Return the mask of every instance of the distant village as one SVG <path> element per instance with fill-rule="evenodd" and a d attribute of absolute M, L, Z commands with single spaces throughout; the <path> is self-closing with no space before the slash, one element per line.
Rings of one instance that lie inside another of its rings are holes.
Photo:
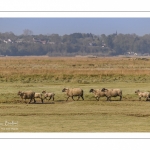
<path fill-rule="evenodd" d="M 10 39 L 4 40 L 0 39 L 2 41 L 5 43 L 20 43 L 24 42 L 31 43 L 33 42 L 34 43 L 49 44 L 55 44 L 55 42 L 45 41 L 47 40 L 42 40 L 34 38 L 33 39 L 32 41 L 24 41 L 24 39 L 19 39 L 15 40 L 15 41 Z"/>

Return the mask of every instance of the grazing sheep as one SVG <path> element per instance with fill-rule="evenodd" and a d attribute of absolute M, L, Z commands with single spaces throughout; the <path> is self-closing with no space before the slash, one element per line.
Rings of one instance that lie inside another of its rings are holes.
<path fill-rule="evenodd" d="M 111 97 L 115 97 L 120 96 L 120 102 L 122 98 L 122 90 L 118 89 L 109 89 L 103 88 L 101 91 L 105 93 L 105 95 L 107 98 L 107 100 L 111 100 Z"/>
<path fill-rule="evenodd" d="M 88 92 L 94 93 L 95 98 L 99 101 L 100 97 L 104 97 L 105 96 L 105 92 L 103 92 L 99 89 L 90 89 L 90 91 Z"/>
<path fill-rule="evenodd" d="M 141 92 L 140 90 L 136 90 L 135 92 L 138 96 L 139 94 L 139 100 L 141 100 L 141 97 L 147 98 L 146 99 L 147 102 L 150 97 L 150 93 L 148 92 Z"/>
<path fill-rule="evenodd" d="M 40 98 L 42 103 L 43 103 L 42 93 L 35 93 L 34 98 Z"/>
<path fill-rule="evenodd" d="M 73 96 L 78 96 L 78 100 L 77 98 L 78 101 L 81 96 L 83 101 L 84 100 L 83 95 L 83 90 L 79 88 L 69 88 L 71 89 L 67 88 L 65 88 L 61 91 L 63 92 L 67 92 L 66 93 L 68 97 L 66 101 L 68 101 L 68 98 L 71 97 L 72 97 L 72 98 L 74 101 Z"/>
<path fill-rule="evenodd" d="M 24 100 L 29 99 L 30 99 L 30 103 L 29 101 L 30 104 L 33 98 L 34 102 L 35 103 L 36 103 L 35 99 L 34 95 L 35 97 L 35 92 L 31 91 L 26 91 L 22 92 L 24 91 L 20 91 L 19 90 L 18 95 L 21 95 L 19 96 L 23 99 L 21 100 L 26 99 Z"/>
<path fill-rule="evenodd" d="M 49 101 L 52 97 L 54 102 L 54 98 L 55 94 L 53 93 L 46 93 L 46 91 L 42 91 L 42 92 L 44 99 L 48 99 L 46 98 L 49 97 Z"/>

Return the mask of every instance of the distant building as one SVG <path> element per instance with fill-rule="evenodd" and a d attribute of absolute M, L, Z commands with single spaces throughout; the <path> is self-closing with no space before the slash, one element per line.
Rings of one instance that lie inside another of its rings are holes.
<path fill-rule="evenodd" d="M 33 42 L 35 43 L 39 43 L 37 42 L 41 43 L 41 40 L 34 38 L 33 37 Z"/>
<path fill-rule="evenodd" d="M 8 42 L 12 42 L 11 39 L 8 39 Z"/>
<path fill-rule="evenodd" d="M 8 43 L 8 41 L 4 40 L 3 41 L 4 43 Z"/>
<path fill-rule="evenodd" d="M 19 39 L 15 41 L 15 43 L 19 43 L 23 42 L 23 39 Z"/>

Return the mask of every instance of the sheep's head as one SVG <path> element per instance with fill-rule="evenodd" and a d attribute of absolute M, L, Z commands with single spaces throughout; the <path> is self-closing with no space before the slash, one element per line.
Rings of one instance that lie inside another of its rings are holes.
<path fill-rule="evenodd" d="M 100 91 L 104 92 L 108 90 L 106 88 L 101 88 L 103 89 Z"/>
<path fill-rule="evenodd" d="M 42 91 L 42 93 L 46 93 L 46 91 Z"/>
<path fill-rule="evenodd" d="M 69 89 L 67 88 L 65 88 L 61 91 L 64 92 L 65 92 Z"/>
<path fill-rule="evenodd" d="M 89 93 L 90 92 L 93 92 L 94 90 L 95 89 L 90 89 Z"/>
<path fill-rule="evenodd" d="M 136 90 L 135 93 L 138 94 L 136 93 L 140 92 L 140 90 Z"/>
<path fill-rule="evenodd" d="M 20 91 L 18 91 L 17 95 L 21 95 L 23 93 Z"/>

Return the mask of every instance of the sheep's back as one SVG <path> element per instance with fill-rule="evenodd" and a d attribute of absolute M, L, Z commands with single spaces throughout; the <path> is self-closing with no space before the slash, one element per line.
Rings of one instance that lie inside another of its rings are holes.
<path fill-rule="evenodd" d="M 95 94 L 94 92 L 95 96 L 105 96 L 105 92 L 103 92 L 99 89 L 95 89 Z"/>
<path fill-rule="evenodd" d="M 148 97 L 150 96 L 150 93 L 148 92 L 141 92 L 140 91 L 139 96 Z"/>
<path fill-rule="evenodd" d="M 35 92 L 31 91 L 26 91 L 22 93 L 25 95 L 23 96 L 27 99 L 28 98 L 33 98 L 35 94 Z"/>
<path fill-rule="evenodd" d="M 71 88 L 73 89 L 69 89 L 68 94 L 71 96 L 78 96 L 83 95 L 83 90 L 79 88 Z"/>
<path fill-rule="evenodd" d="M 110 96 L 115 96 L 122 95 L 122 90 L 118 89 L 107 89 L 109 90 L 105 93 Z"/>

